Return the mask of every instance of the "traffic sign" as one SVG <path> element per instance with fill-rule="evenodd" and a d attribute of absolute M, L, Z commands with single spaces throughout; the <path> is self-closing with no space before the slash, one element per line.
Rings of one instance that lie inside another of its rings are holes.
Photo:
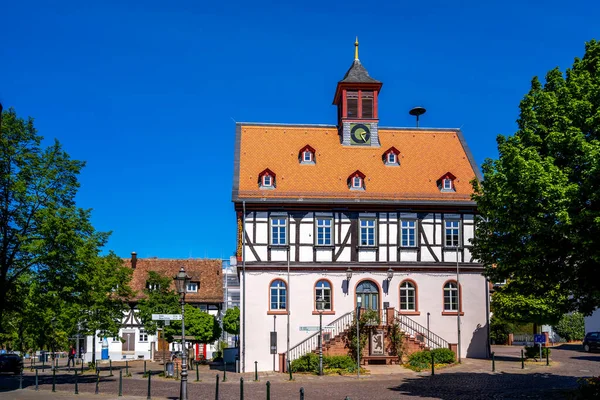
<path fill-rule="evenodd" d="M 152 314 L 152 320 L 164 321 L 177 320 L 181 320 L 183 315 L 179 314 Z"/>
<path fill-rule="evenodd" d="M 534 343 L 537 344 L 545 344 L 546 341 L 545 336 L 544 334 L 535 334 L 534 337 Z"/>

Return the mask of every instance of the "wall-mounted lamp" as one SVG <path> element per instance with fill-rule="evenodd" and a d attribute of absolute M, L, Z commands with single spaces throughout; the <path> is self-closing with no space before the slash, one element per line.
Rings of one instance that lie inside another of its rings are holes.
<path fill-rule="evenodd" d="M 387 280 L 390 281 L 392 280 L 394 273 L 393 269 L 390 267 L 387 271 Z"/>
<path fill-rule="evenodd" d="M 348 269 L 346 271 L 346 275 L 347 281 L 350 281 L 352 276 L 353 271 L 352 270 L 349 266 Z"/>

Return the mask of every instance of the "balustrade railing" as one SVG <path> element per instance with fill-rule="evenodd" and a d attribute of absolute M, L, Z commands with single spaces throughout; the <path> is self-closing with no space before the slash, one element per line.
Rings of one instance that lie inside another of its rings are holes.
<path fill-rule="evenodd" d="M 407 316 L 399 313 L 398 310 L 395 310 L 395 319 L 398 323 L 401 330 L 421 341 L 430 349 L 441 348 L 449 348 L 448 342 L 428 329 L 424 326 L 411 319 Z"/>
<path fill-rule="evenodd" d="M 286 355 L 286 359 L 290 362 L 318 349 L 319 347 L 319 332 L 317 332 L 308 337 L 304 340 L 293 347 L 289 349 L 289 354 Z M 333 338 L 347 330 L 351 326 L 354 319 L 354 310 L 345 314 L 333 321 L 323 325 L 323 336 L 327 336 Z"/>

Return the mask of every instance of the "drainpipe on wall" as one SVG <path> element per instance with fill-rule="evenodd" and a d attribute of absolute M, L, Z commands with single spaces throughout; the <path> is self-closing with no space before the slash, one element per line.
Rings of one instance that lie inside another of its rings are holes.
<path fill-rule="evenodd" d="M 245 353 L 246 343 L 246 338 L 245 334 L 246 322 L 245 315 L 246 317 L 246 294 L 245 259 L 246 243 L 245 239 L 246 219 L 246 212 L 245 201 L 243 201 L 243 210 L 242 233 L 242 240 L 243 244 L 242 249 L 242 310 L 242 370 L 243 374 L 245 371 L 246 351 Z"/>

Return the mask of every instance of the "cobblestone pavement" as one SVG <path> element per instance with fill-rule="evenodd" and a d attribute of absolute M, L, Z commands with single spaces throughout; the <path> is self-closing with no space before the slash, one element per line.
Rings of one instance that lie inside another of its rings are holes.
<path fill-rule="evenodd" d="M 227 371 L 227 382 L 219 382 L 219 400 L 240 400 L 240 377 L 244 377 L 244 400 L 266 399 L 266 381 L 271 381 L 271 399 L 298 399 L 300 387 L 305 388 L 305 400 L 319 399 L 342 400 L 347 396 L 352 400 L 405 399 L 562 399 L 568 396 L 568 391 L 576 387 L 578 377 L 600 375 L 600 353 L 582 353 L 577 345 L 563 345 L 552 349 L 551 364 L 548 368 L 544 362 L 525 362 L 525 369 L 521 369 L 520 354 L 521 347 L 495 346 L 496 372 L 492 373 L 491 360 L 463 359 L 462 364 L 438 370 L 432 377 L 430 371 L 418 373 L 403 371 L 391 374 L 380 373 L 366 376 L 359 380 L 354 376 L 332 376 L 322 377 L 296 374 L 294 381 L 290 382 L 287 375 L 274 373 L 260 373 L 258 382 L 253 382 L 254 374 L 236 374 Z M 113 363 L 114 376 L 110 377 L 107 364 L 102 366 L 99 388 L 99 395 L 95 395 L 95 375 L 90 373 L 79 377 L 79 395 L 74 395 L 74 374 L 61 367 L 56 376 L 56 393 L 51 393 L 52 379 L 48 369 L 43 373 L 39 370 L 39 392 L 35 392 L 35 374 L 26 369 L 22 390 L 18 390 L 19 378 L 6 375 L 0 376 L 0 399 L 30 400 L 79 399 L 146 399 L 148 379 L 143 377 L 143 363 L 135 362 L 131 368 L 132 377 L 123 379 L 123 397 L 117 397 L 120 364 Z M 199 370 L 200 382 L 194 382 L 197 372 L 191 371 L 189 378 L 189 399 L 215 399 L 216 374 L 223 378 L 223 372 L 203 365 Z M 152 399 L 178 399 L 179 382 L 153 375 L 151 383 Z M 154 363 L 147 363 L 148 369 L 162 371 L 162 366 Z"/>

